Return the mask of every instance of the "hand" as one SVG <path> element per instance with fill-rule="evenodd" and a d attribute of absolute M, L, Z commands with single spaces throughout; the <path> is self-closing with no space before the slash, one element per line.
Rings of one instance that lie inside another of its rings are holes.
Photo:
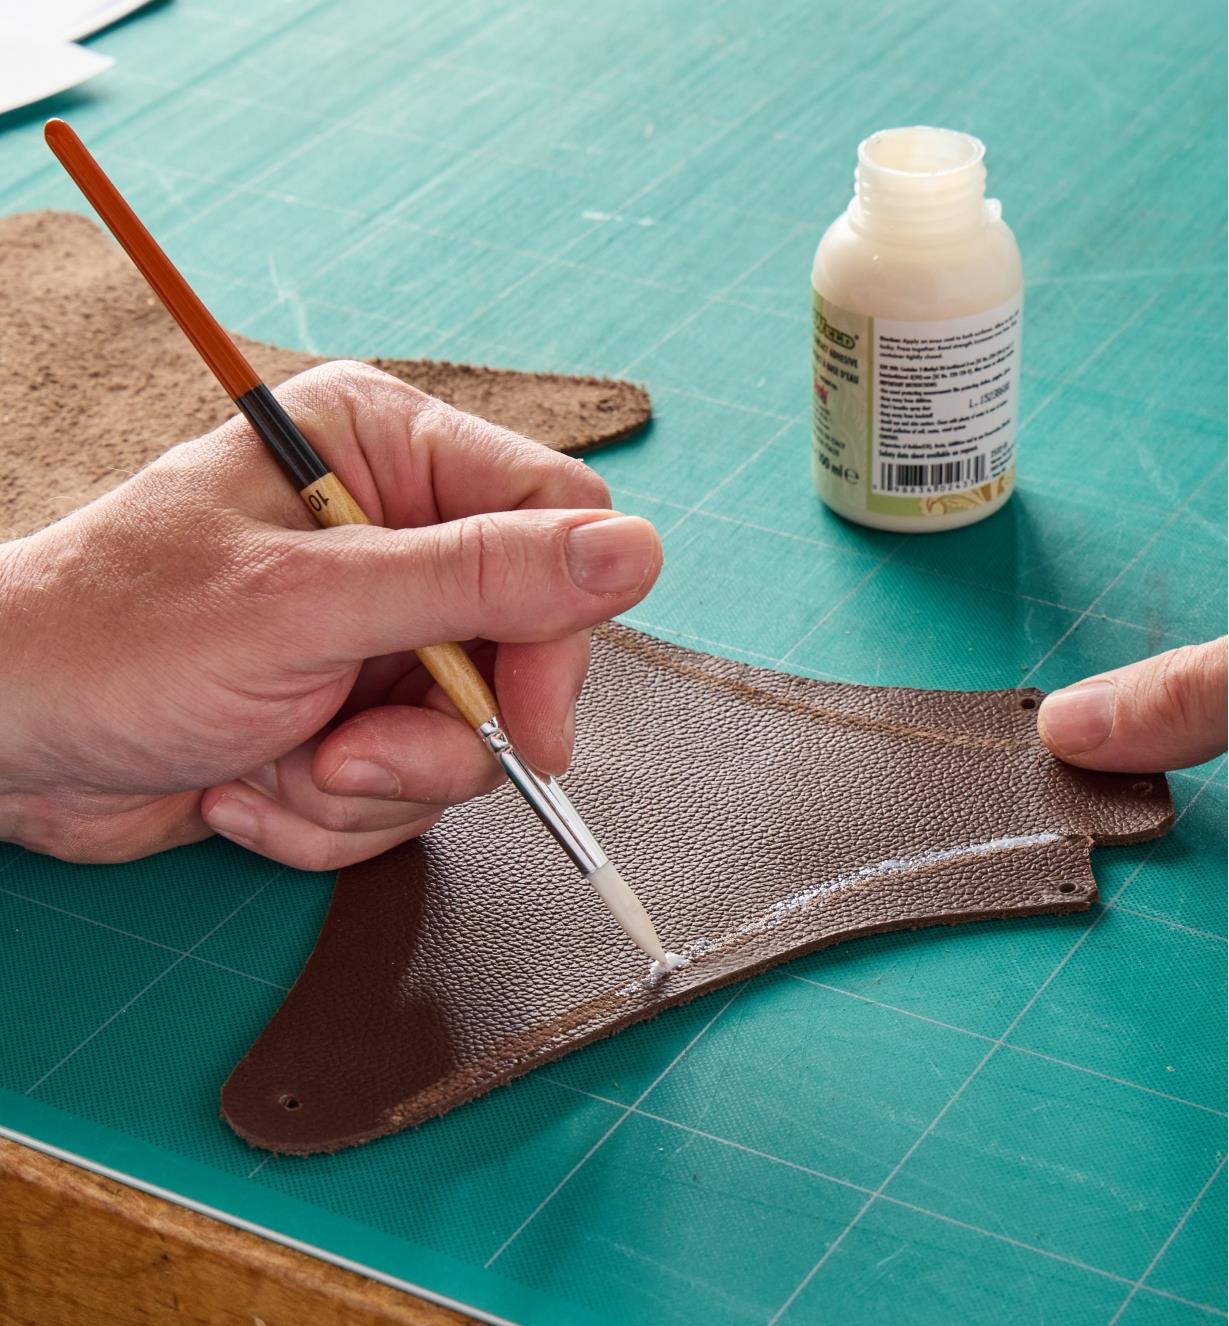
<path fill-rule="evenodd" d="M 1089 679 L 1048 695 L 1037 713 L 1040 737 L 1054 754 L 1072 764 L 1091 769 L 1136 772 L 1162 771 L 1201 763 L 1226 750 L 1226 638 L 1205 644 L 1181 648 Z"/>
<path fill-rule="evenodd" d="M 366 858 L 426 830 L 448 805 L 490 790 L 500 778 L 496 764 L 410 653 L 417 645 L 464 640 L 496 691 L 509 732 L 531 764 L 561 773 L 571 756 L 574 705 L 588 665 L 588 627 L 630 608 L 649 590 L 660 568 L 661 544 L 647 521 L 611 514 L 604 482 L 583 464 L 467 415 L 364 365 L 337 363 L 303 373 L 277 395 L 377 526 L 320 530 L 245 420 L 174 448 L 119 488 L 48 528 L 0 549 L 0 836 L 68 860 L 119 862 L 218 833 L 277 860 L 306 869 L 330 869 Z"/>

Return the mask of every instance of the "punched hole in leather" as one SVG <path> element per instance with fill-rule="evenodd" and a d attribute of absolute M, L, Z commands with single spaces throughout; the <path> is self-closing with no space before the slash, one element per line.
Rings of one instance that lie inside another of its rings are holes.
<path fill-rule="evenodd" d="M 751 667 L 672 646 L 617 625 L 596 634 L 591 672 L 579 709 L 577 754 L 566 784 L 594 833 L 645 902 L 667 947 L 688 959 L 676 972 L 655 980 L 588 884 L 579 878 L 509 787 L 453 810 L 425 837 L 340 873 L 318 941 L 293 989 L 222 1089 L 222 1114 L 252 1144 L 292 1155 L 336 1150 L 423 1122 L 565 1053 L 778 962 L 858 936 L 906 928 L 1081 910 L 1097 897 L 1089 849 L 1159 836 L 1174 819 L 1164 776 L 1097 774 L 1065 765 L 1047 753 L 1036 734 L 1037 691 L 942 692 L 826 683 Z"/>

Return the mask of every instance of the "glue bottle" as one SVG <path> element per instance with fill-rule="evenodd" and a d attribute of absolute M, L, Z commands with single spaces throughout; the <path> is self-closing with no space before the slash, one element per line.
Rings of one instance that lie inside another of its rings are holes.
<path fill-rule="evenodd" d="M 1014 484 L 1023 276 L 1018 248 L 997 201 L 985 199 L 984 145 L 970 135 L 928 126 L 878 132 L 859 145 L 854 198 L 818 245 L 813 268 L 813 476 L 819 494 L 833 511 L 858 523 L 899 533 L 949 530 L 984 519 L 1008 501 Z"/>

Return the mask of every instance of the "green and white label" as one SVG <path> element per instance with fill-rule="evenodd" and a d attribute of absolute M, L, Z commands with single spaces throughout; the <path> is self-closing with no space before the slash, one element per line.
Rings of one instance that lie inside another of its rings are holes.
<path fill-rule="evenodd" d="M 864 506 L 868 512 L 907 516 L 939 516 L 988 502 L 1010 490 L 1015 473 L 1015 434 L 1018 409 L 1021 295 L 995 308 L 968 317 L 924 322 L 877 319 L 850 313 L 813 292 L 813 450 L 815 474 L 822 493 L 841 505 Z"/>

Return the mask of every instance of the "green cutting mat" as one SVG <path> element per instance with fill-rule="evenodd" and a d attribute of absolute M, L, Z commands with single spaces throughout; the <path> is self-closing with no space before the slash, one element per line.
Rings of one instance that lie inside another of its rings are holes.
<path fill-rule="evenodd" d="M 759 0 L 575 2 L 172 0 L 94 41 L 118 66 L 82 90 L 0 122 L 0 212 L 82 205 L 40 144 L 42 114 L 68 114 L 223 320 L 251 335 L 333 354 L 428 355 L 631 376 L 651 386 L 658 416 L 649 436 L 593 458 L 623 508 L 655 519 L 669 554 L 661 585 L 630 620 L 668 638 L 816 677 L 940 687 L 1052 686 L 1225 628 L 1224 8 L 1218 0 L 770 3 Z M 238 1141 L 217 1118 L 218 1085 L 274 1009 L 311 947 L 330 881 L 277 868 L 219 841 L 124 868 L 73 868 L 0 846 L 0 1118 L 12 1133 L 428 1293 L 523 1323 L 1109 1323 L 1176 1326 L 1224 1316 L 1225 778 L 1223 760 L 1173 778 L 1180 823 L 1164 841 L 1096 854 L 1104 904 L 1089 914 L 870 939 L 794 963 L 587 1050 L 418 1130 L 329 1158 L 269 1158 Z M 808 483 L 808 269 L 821 228 L 847 201 L 857 140 L 876 128 L 914 121 L 969 129 L 988 141 L 991 183 L 1020 239 L 1028 275 L 1020 493 L 1000 516 L 964 532 L 909 540 L 844 526 L 820 507 Z"/>

